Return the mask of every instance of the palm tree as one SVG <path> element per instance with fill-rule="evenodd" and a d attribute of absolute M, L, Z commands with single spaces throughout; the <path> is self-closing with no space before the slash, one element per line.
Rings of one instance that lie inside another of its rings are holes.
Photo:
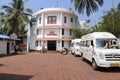
<path fill-rule="evenodd" d="M 0 35 L 2 31 L 2 28 L 4 24 L 5 20 L 4 22 L 5 18 L 5 13 L 4 12 L 0 12 Z"/>
<path fill-rule="evenodd" d="M 75 9 L 80 13 L 84 13 L 84 9 L 86 12 L 87 16 L 89 16 L 89 15 L 94 13 L 94 12 L 98 11 L 98 5 L 102 6 L 103 4 L 103 0 L 72 0 L 70 1 L 74 2 Z"/>
<path fill-rule="evenodd" d="M 2 8 L 5 12 L 5 18 L 4 23 L 5 23 L 3 28 L 3 32 L 6 34 L 10 34 L 14 33 L 18 34 L 22 33 L 20 32 L 25 30 L 24 29 L 26 23 L 30 23 L 29 16 L 31 16 L 32 12 L 32 10 L 28 8 L 25 9 L 24 5 L 27 0 L 22 1 L 24 0 L 12 0 L 12 2 L 7 5 L 3 5 L 1 6 Z"/>

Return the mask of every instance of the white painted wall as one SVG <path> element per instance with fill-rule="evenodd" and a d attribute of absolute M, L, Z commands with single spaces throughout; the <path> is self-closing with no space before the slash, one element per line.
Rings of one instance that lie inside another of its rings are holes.
<path fill-rule="evenodd" d="M 35 27 L 30 27 L 30 32 L 28 38 L 28 44 L 31 46 L 28 48 L 32 49 L 36 49 L 35 40 L 34 40 L 36 37 L 35 33 L 36 35 Z"/>
<path fill-rule="evenodd" d="M 63 19 L 62 21 L 63 25 L 68 26 L 74 26 L 75 28 L 76 24 L 76 19 L 78 18 L 73 17 L 75 16 L 69 15 L 64 13 L 62 17 Z M 66 19 L 67 23 L 64 23 L 64 19 L 65 15 L 66 17 Z M 71 18 L 73 18 L 73 22 L 71 22 Z"/>
<path fill-rule="evenodd" d="M 6 41 L 0 41 L 0 54 L 6 54 L 7 53 L 6 51 L 7 45 L 6 47 L 7 43 Z"/>
<path fill-rule="evenodd" d="M 7 41 L 0 41 L 0 54 L 7 54 Z M 13 41 L 9 41 L 10 45 L 9 50 L 10 55 L 11 54 L 15 52 L 14 50 L 15 42 Z M 12 47 L 12 42 L 14 45 Z"/>

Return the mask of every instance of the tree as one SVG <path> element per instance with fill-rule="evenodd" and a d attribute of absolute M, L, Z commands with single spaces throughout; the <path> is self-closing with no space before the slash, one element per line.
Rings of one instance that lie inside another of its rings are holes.
<path fill-rule="evenodd" d="M 94 31 L 104 31 L 109 32 L 113 34 L 117 37 L 120 37 L 120 5 L 119 3 L 118 8 L 114 9 L 113 8 L 109 11 L 106 11 L 104 16 L 102 16 L 102 21 L 98 23 L 100 24 L 98 25 L 97 30 Z M 94 26 L 94 28 L 95 28 L 95 27 Z"/>
<path fill-rule="evenodd" d="M 1 6 L 4 11 L 5 11 L 4 14 L 5 19 L 4 20 L 4 27 L 2 28 L 2 32 L 5 34 L 10 34 L 14 33 L 19 34 L 23 31 L 24 31 L 24 28 L 26 23 L 30 23 L 29 16 L 31 16 L 32 12 L 32 10 L 28 8 L 25 9 L 24 4 L 25 4 L 27 0 L 12 0 L 12 2 L 7 5 L 3 5 Z"/>
<path fill-rule="evenodd" d="M 94 12 L 98 11 L 98 5 L 102 6 L 103 4 L 103 0 L 72 0 L 70 1 L 74 2 L 75 9 L 80 13 L 84 13 L 85 10 L 88 17 L 89 15 L 94 13 Z"/>
<path fill-rule="evenodd" d="M 0 33 L 1 35 L 3 25 L 5 24 L 5 16 L 4 12 L 0 12 Z"/>
<path fill-rule="evenodd" d="M 84 35 L 88 33 L 89 33 L 89 31 L 84 29 L 72 29 L 74 34 L 75 34 L 75 35 L 76 38 L 80 38 Z"/>

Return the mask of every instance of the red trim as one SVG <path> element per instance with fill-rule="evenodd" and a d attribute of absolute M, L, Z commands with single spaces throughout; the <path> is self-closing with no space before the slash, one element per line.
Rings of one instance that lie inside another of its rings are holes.
<path fill-rule="evenodd" d="M 58 40 L 56 41 L 60 40 L 69 41 L 75 39 L 73 38 L 61 38 L 63 39 L 57 38 L 35 38 L 34 40 L 38 41 L 49 40 Z"/>
<path fill-rule="evenodd" d="M 36 26 L 36 29 L 57 29 L 61 28 L 68 29 L 75 29 L 77 27 L 71 26 L 62 25 L 64 26 L 54 25 L 52 25 L 54 26 Z"/>
<path fill-rule="evenodd" d="M 50 33 L 46 35 L 51 36 L 56 36 L 58 35 L 53 32 L 50 32 Z"/>

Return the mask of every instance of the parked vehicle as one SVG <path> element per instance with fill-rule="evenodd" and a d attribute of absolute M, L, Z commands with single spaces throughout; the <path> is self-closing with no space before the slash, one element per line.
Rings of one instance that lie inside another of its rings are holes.
<path fill-rule="evenodd" d="M 113 34 L 106 32 L 95 32 L 93 33 L 92 33 L 82 36 L 80 44 L 81 45 L 80 49 L 82 57 L 82 60 L 86 59 L 87 60 L 91 62 L 92 64 L 93 69 L 96 70 L 100 67 L 120 67 L 120 49 L 119 44 L 117 39 Z"/>
<path fill-rule="evenodd" d="M 80 49 L 80 43 L 81 39 L 73 39 L 71 42 L 71 53 L 72 53 L 76 56 L 81 56 Z"/>

